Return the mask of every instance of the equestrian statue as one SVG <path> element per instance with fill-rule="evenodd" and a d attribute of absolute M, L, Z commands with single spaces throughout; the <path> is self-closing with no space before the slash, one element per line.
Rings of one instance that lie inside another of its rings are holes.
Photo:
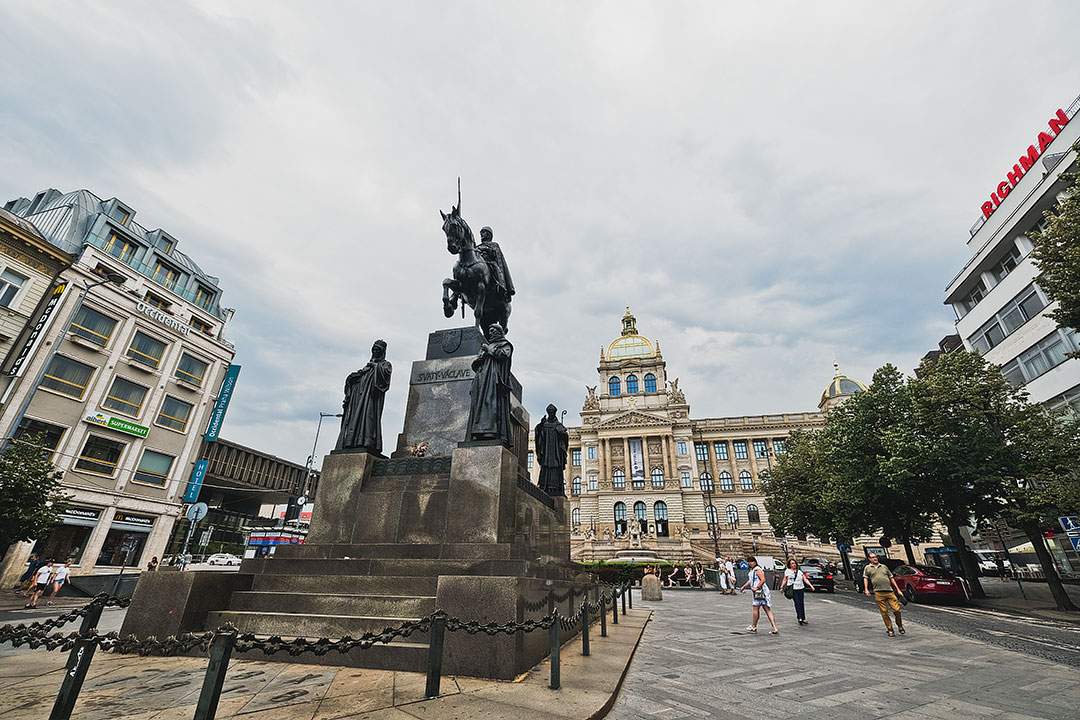
<path fill-rule="evenodd" d="M 449 214 L 441 212 L 448 253 L 459 255 L 453 269 L 453 277 L 443 280 L 443 314 L 448 318 L 453 316 L 461 300 L 463 316 L 465 304 L 473 309 L 475 325 L 482 337 L 490 339 L 486 330 L 496 323 L 505 333 L 511 308 L 511 299 L 515 291 L 506 261 L 498 244 L 493 241 L 493 232 L 489 226 L 481 230 L 481 243 L 477 245 L 470 227 L 461 216 L 460 184 L 457 204 Z"/>

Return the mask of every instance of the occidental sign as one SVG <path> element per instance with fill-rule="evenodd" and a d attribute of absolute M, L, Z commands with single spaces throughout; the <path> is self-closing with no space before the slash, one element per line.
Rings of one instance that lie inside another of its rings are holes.
<path fill-rule="evenodd" d="M 1070 121 L 1064 110 L 1059 108 L 1054 116 L 1049 119 L 1048 124 L 1049 132 L 1039 132 L 1036 143 L 1028 146 L 1026 153 L 1020 156 L 1017 163 L 1006 174 L 1006 179 L 1000 182 L 995 191 L 990 194 L 990 199 L 982 204 L 981 208 L 984 218 L 988 219 L 999 206 L 1024 175 L 1033 167 L 1038 159 L 1061 131 Z"/>

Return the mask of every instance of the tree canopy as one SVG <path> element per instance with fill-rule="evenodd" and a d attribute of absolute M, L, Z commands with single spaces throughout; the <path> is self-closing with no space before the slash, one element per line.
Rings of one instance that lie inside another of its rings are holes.
<path fill-rule="evenodd" d="M 1050 314 L 1061 327 L 1080 329 L 1080 174 L 1070 174 L 1072 184 L 1066 197 L 1055 207 L 1045 213 L 1047 224 L 1042 232 L 1033 231 L 1029 236 L 1034 244 L 1032 256 L 1041 273 L 1038 284 L 1058 306 Z"/>
<path fill-rule="evenodd" d="M 13 542 L 33 539 L 47 534 L 55 524 L 59 513 L 65 508 L 67 498 L 61 490 L 60 481 L 62 473 L 55 470 L 47 454 L 41 451 L 42 437 L 24 437 L 10 443 L 0 458 L 0 547 L 5 547 Z"/>

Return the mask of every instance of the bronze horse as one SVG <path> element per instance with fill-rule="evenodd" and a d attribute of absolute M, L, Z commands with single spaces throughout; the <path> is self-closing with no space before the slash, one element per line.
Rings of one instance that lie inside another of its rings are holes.
<path fill-rule="evenodd" d="M 460 205 L 453 207 L 449 215 L 441 211 L 448 252 L 459 255 L 453 269 L 453 277 L 443 280 L 443 303 L 444 315 L 448 318 L 453 316 L 461 299 L 463 314 L 465 304 L 473 309 L 475 323 L 482 337 L 487 337 L 486 329 L 496 323 L 506 332 L 511 307 L 505 296 L 499 289 L 493 272 L 487 261 L 477 252 L 473 234 L 470 228 L 461 216 Z"/>

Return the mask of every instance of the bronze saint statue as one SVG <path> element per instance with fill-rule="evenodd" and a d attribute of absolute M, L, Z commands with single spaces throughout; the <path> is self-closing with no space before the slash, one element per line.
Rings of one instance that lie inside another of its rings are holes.
<path fill-rule="evenodd" d="M 550 496 L 565 496 L 564 470 L 566 465 L 569 441 L 568 432 L 564 425 L 556 417 L 557 408 L 550 403 L 547 407 L 547 415 L 537 424 L 534 434 L 534 441 L 536 457 L 541 469 L 538 486 Z"/>
<path fill-rule="evenodd" d="M 363 368 L 349 375 L 345 382 L 341 431 L 334 450 L 358 450 L 380 455 L 382 448 L 381 417 L 384 406 L 385 394 L 389 388 L 392 370 L 391 363 L 385 359 L 387 343 L 378 339 L 373 345 L 371 359 Z"/>
<path fill-rule="evenodd" d="M 502 327 L 493 323 L 487 330 L 487 342 L 482 343 L 480 353 L 471 365 L 475 373 L 471 390 L 470 412 L 467 427 L 466 440 L 498 440 L 506 447 L 512 447 L 510 420 L 511 362 L 513 347 L 505 338 Z"/>

